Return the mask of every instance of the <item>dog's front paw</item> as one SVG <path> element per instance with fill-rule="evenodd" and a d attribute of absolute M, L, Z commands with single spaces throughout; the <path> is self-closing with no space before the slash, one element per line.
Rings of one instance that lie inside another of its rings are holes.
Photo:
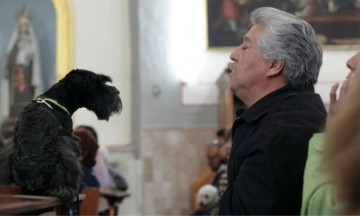
<path fill-rule="evenodd" d="M 61 135 L 65 134 L 64 133 L 64 127 L 60 125 L 57 129 L 58 130 L 58 134 Z"/>
<path fill-rule="evenodd" d="M 55 188 L 48 190 L 49 197 L 50 196 L 57 197 L 65 204 L 69 204 L 74 201 L 78 193 L 74 190 L 68 188 L 62 185 L 63 186 L 58 186 Z"/>
<path fill-rule="evenodd" d="M 80 137 L 77 136 L 73 134 L 72 137 L 72 139 L 73 143 L 72 148 L 77 155 L 79 157 L 80 157 L 82 149 L 81 147 L 83 147 L 80 144 L 81 140 Z"/>
<path fill-rule="evenodd" d="M 76 136 L 77 135 L 72 134 L 71 139 L 76 142 L 79 143 L 80 143 L 81 140 L 80 137 Z"/>

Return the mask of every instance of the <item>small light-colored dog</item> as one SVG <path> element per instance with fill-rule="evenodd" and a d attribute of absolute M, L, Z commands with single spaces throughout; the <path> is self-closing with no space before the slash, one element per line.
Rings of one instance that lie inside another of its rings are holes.
<path fill-rule="evenodd" d="M 210 184 L 206 184 L 199 189 L 197 193 L 197 201 L 200 209 L 207 211 L 210 210 L 218 204 L 219 196 L 218 189 L 214 186 Z"/>

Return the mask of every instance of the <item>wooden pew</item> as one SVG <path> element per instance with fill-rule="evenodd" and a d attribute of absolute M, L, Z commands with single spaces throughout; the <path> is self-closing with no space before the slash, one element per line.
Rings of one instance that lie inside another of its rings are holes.
<path fill-rule="evenodd" d="M 108 189 L 100 188 L 100 193 L 107 201 L 110 208 L 109 211 L 109 216 L 113 216 L 118 215 L 117 210 L 118 212 L 118 206 L 122 201 L 125 198 L 130 196 L 130 194 L 126 192 L 114 189 Z"/>
<path fill-rule="evenodd" d="M 25 195 L 16 195 L 0 194 L 0 215 L 16 215 L 20 214 L 35 215 L 42 214 L 42 213 L 54 211 L 56 206 L 61 205 L 61 203 L 58 198 L 52 197 L 39 196 Z"/>
<path fill-rule="evenodd" d="M 18 195 L 4 194 L 0 194 L 0 215 L 16 215 L 20 214 L 33 215 L 37 215 L 42 214 L 48 212 L 56 212 L 57 215 L 63 215 L 64 213 L 63 209 L 63 204 L 58 198 L 54 197 L 41 196 L 27 195 Z M 79 200 L 84 200 L 85 196 L 81 194 Z"/>
<path fill-rule="evenodd" d="M 99 188 L 93 187 L 84 187 L 81 192 L 83 194 L 86 196 L 86 199 L 81 202 L 80 207 L 80 215 L 98 215 L 98 211 L 100 196 L 100 192 Z"/>
<path fill-rule="evenodd" d="M 57 197 L 53 197 L 32 195 L 23 195 L 21 187 L 18 186 L 0 185 L 0 215 L 16 215 L 20 214 L 33 215 L 37 215 L 48 212 L 54 212 L 58 215 L 64 215 L 67 208 L 64 205 Z M 80 194 L 78 200 L 81 201 L 85 199 L 85 194 Z M 76 199 L 75 198 L 74 202 L 78 201 Z"/>

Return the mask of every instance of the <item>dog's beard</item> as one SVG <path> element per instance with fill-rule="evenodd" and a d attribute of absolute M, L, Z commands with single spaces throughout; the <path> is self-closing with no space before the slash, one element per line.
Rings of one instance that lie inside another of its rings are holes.
<path fill-rule="evenodd" d="M 93 110 L 97 116 L 99 120 L 109 120 L 109 117 L 113 115 L 114 114 L 121 113 L 122 109 L 122 103 L 121 99 L 119 95 L 119 91 L 114 87 L 110 86 L 108 88 L 109 90 L 108 95 L 108 99 L 107 97 L 108 102 L 95 105 L 97 106 L 97 108 Z"/>

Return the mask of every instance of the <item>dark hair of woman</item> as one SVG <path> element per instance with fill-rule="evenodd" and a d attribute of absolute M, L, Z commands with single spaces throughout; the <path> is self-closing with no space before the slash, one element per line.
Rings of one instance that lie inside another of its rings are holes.
<path fill-rule="evenodd" d="M 96 163 L 96 159 L 95 159 L 97 151 L 99 147 L 97 142 L 93 135 L 86 129 L 84 128 L 78 128 L 74 130 L 74 134 L 80 138 L 81 139 L 80 144 L 82 148 L 82 151 L 80 159 L 83 165 L 93 167 Z"/>

